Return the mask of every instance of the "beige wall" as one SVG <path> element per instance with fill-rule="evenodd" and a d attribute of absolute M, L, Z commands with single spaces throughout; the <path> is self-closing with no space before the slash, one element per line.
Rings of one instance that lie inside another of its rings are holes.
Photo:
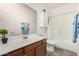
<path fill-rule="evenodd" d="M 9 31 L 9 33 L 10 35 L 12 31 L 14 35 L 21 34 L 21 23 L 24 22 L 31 24 L 30 25 L 30 33 L 36 33 L 37 29 L 37 24 L 36 15 L 36 11 L 27 6 L 28 5 L 22 4 L 18 4 L 14 3 L 16 4 L 0 4 L 0 27 L 2 27 L 3 29 L 3 27 L 8 29 Z"/>

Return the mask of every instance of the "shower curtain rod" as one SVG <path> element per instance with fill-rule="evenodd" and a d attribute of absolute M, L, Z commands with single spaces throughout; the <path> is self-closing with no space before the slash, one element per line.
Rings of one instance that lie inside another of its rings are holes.
<path fill-rule="evenodd" d="M 79 13 L 78 11 L 70 11 L 72 12 L 68 12 L 55 15 L 53 17 L 64 15 L 73 13 L 77 14 L 75 13 Z"/>

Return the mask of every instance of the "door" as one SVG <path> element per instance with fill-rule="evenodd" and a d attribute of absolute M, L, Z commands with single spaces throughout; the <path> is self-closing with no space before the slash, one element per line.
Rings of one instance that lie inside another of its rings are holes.
<path fill-rule="evenodd" d="M 46 54 L 46 44 L 45 43 L 36 48 L 36 56 L 45 56 Z"/>

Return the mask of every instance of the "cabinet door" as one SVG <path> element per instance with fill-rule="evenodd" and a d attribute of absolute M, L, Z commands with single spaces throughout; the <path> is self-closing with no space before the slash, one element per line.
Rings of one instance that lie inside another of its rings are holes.
<path fill-rule="evenodd" d="M 44 42 L 43 44 L 36 48 L 36 56 L 45 56 L 46 54 L 46 44 Z"/>
<path fill-rule="evenodd" d="M 23 56 L 23 49 L 19 49 L 19 50 L 14 51 L 8 54 L 8 56 Z"/>

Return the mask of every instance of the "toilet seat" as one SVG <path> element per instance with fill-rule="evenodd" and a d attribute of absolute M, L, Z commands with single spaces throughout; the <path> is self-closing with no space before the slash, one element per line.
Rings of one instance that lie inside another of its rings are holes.
<path fill-rule="evenodd" d="M 51 45 L 55 45 L 56 43 L 56 41 L 47 40 L 47 44 Z"/>
<path fill-rule="evenodd" d="M 54 51 L 54 47 L 56 43 L 55 41 L 48 40 L 47 43 L 47 50 L 53 52 Z"/>

